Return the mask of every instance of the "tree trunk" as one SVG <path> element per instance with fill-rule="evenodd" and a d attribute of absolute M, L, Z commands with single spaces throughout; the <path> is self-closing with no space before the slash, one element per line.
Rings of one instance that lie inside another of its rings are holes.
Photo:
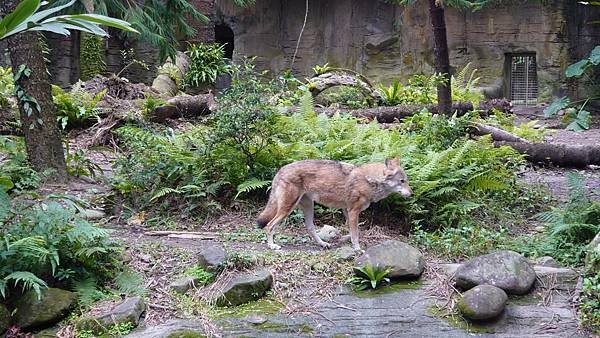
<path fill-rule="evenodd" d="M 437 86 L 438 111 L 451 114 L 451 109 L 452 101 L 451 94 L 450 73 L 449 56 L 447 40 L 444 7 L 440 0 L 429 0 L 430 14 L 430 19 L 433 30 L 434 44 L 434 52 L 435 72 L 441 74 L 446 77 L 447 83 Z"/>
<path fill-rule="evenodd" d="M 29 162 L 36 171 L 49 173 L 47 179 L 52 182 L 65 182 L 67 178 L 67 171 L 61 139 L 57 124 L 55 108 L 52 98 L 51 89 L 38 34 L 29 32 L 15 35 L 7 39 L 13 72 L 15 77 L 22 65 L 31 70 L 30 76 L 23 74 L 15 83 L 28 98 L 35 99 L 39 105 L 39 112 L 34 102 L 29 102 L 19 99 L 20 115 Z M 4 0 L 0 6 L 0 13 L 2 17 L 12 11 L 16 6 L 19 0 Z"/>

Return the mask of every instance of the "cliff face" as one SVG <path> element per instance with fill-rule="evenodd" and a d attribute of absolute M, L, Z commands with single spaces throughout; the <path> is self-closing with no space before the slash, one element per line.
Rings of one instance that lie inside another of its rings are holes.
<path fill-rule="evenodd" d="M 460 68 L 469 62 L 478 69 L 482 84 L 500 90 L 504 79 L 506 53 L 536 53 L 541 99 L 561 91 L 564 68 L 581 50 L 600 43 L 600 26 L 591 28 L 581 22 L 599 17 L 600 10 L 590 6 L 583 8 L 572 1 L 515 1 L 510 4 L 491 7 L 475 12 L 447 9 L 446 16 L 451 63 L 454 68 Z M 432 34 L 429 24 L 427 4 L 422 0 L 411 6 L 394 6 L 381 1 L 343 0 L 309 1 L 308 19 L 293 69 L 303 75 L 309 75 L 314 65 L 328 62 L 333 65 L 355 69 L 376 80 L 386 82 L 396 79 L 404 79 L 413 72 L 433 72 Z M 233 7 L 228 0 L 216 0 L 216 21 L 230 26 L 236 36 L 234 58 L 244 55 L 256 55 L 259 66 L 276 71 L 289 69 L 305 13 L 306 0 L 257 0 L 255 6 L 243 9 Z"/>

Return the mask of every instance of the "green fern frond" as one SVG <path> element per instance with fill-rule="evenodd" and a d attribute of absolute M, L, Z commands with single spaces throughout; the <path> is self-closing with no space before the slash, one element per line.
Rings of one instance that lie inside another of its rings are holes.
<path fill-rule="evenodd" d="M 9 280 L 13 282 L 15 287 L 21 286 L 23 292 L 33 290 L 36 294 L 39 300 L 41 297 L 41 293 L 42 289 L 47 288 L 47 284 L 41 279 L 32 273 L 28 271 L 16 271 L 11 273 L 3 278 L 4 283 L 8 284 Z M 5 293 L 3 291 L 1 296 L 5 297 Z"/>
<path fill-rule="evenodd" d="M 252 178 L 250 179 L 245 181 L 238 185 L 237 189 L 237 193 L 235 197 L 233 198 L 237 199 L 238 196 L 243 193 L 247 193 L 251 191 L 259 189 L 270 186 L 272 182 L 271 180 L 260 180 L 256 178 Z"/>
<path fill-rule="evenodd" d="M 116 287 L 119 292 L 128 295 L 143 295 L 146 291 L 144 285 L 144 279 L 140 274 L 129 269 L 127 269 L 118 274 L 115 278 L 114 281 Z"/>
<path fill-rule="evenodd" d="M 312 94 L 307 90 L 305 91 L 304 91 L 299 101 L 300 110 L 300 114 L 304 115 L 307 114 L 314 112 L 314 100 Z"/>

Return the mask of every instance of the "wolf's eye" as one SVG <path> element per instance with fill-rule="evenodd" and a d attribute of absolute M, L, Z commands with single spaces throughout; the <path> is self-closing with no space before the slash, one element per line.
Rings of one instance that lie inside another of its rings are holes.
<path fill-rule="evenodd" d="M 400 180 L 401 183 L 405 183 L 405 180 L 403 179 Z"/>

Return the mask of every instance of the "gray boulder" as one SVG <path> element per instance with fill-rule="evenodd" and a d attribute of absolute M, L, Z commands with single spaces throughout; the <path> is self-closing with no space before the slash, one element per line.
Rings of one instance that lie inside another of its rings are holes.
<path fill-rule="evenodd" d="M 84 317 L 79 320 L 76 325 L 77 329 L 82 330 L 89 330 L 97 334 L 105 334 L 112 326 L 124 323 L 131 323 L 134 327 L 138 325 L 142 316 L 146 309 L 146 305 L 144 301 L 141 297 L 138 296 L 125 299 L 111 310 L 93 317 Z"/>
<path fill-rule="evenodd" d="M 203 249 L 199 252 L 198 260 L 198 264 L 203 267 L 207 271 L 215 271 L 222 267 L 226 262 L 226 256 L 224 248 L 221 244 L 218 244 L 207 247 Z"/>
<path fill-rule="evenodd" d="M 170 320 L 163 324 L 137 330 L 124 337 L 131 338 L 197 338 L 206 337 L 202 328 L 202 323 L 198 321 L 188 320 Z"/>
<path fill-rule="evenodd" d="M 335 251 L 335 258 L 339 261 L 350 261 L 356 254 L 355 250 L 351 247 L 349 246 L 345 246 L 340 248 Z"/>
<path fill-rule="evenodd" d="M 600 270 L 600 232 L 595 237 L 590 243 L 588 247 L 588 251 L 586 255 L 585 262 L 586 268 L 590 271 L 596 271 Z"/>
<path fill-rule="evenodd" d="M 218 296 L 215 303 L 219 306 L 235 306 L 255 300 L 260 299 L 271 287 L 273 283 L 273 277 L 269 270 L 264 269 L 253 272 L 244 273 L 236 277 L 227 284 L 223 289 L 220 296 Z"/>
<path fill-rule="evenodd" d="M 560 267 L 559 265 L 553 257 L 548 256 L 544 256 L 537 259 L 536 262 L 537 265 L 542 266 L 556 268 Z"/>
<path fill-rule="evenodd" d="M 456 285 L 464 289 L 469 289 L 475 286 L 485 284 L 493 285 L 502 289 L 507 293 L 521 295 L 527 293 L 531 288 L 536 279 L 536 275 L 533 269 L 522 255 L 511 251 L 499 251 L 489 254 L 476 257 L 468 261 L 457 269 L 455 276 Z"/>
<path fill-rule="evenodd" d="M 328 225 L 325 225 L 317 231 L 317 236 L 322 240 L 326 242 L 328 242 L 332 240 L 337 237 L 340 233 L 338 229 L 332 226 Z"/>
<path fill-rule="evenodd" d="M 8 309 L 2 304 L 0 304 L 0 335 L 6 331 L 10 326 L 11 322 L 11 315 Z"/>
<path fill-rule="evenodd" d="M 425 265 L 425 259 L 419 250 L 405 243 L 394 240 L 389 240 L 385 242 L 368 248 L 365 253 L 356 260 L 355 267 L 361 267 L 368 263 L 374 266 L 387 267 L 393 269 L 387 277 L 394 278 L 411 278 L 418 277 L 423 273 Z"/>
<path fill-rule="evenodd" d="M 490 285 L 479 285 L 464 293 L 457 305 L 461 313 L 467 318 L 475 320 L 482 320 L 494 318 L 501 314 L 505 307 L 508 298 L 505 292 L 500 288 Z"/>
<path fill-rule="evenodd" d="M 101 210 L 91 209 L 85 209 L 81 211 L 81 213 L 82 217 L 87 220 L 91 221 L 95 221 L 103 219 L 107 216 L 105 212 Z"/>
<path fill-rule="evenodd" d="M 14 318 L 15 324 L 25 329 L 34 328 L 41 328 L 49 326 L 65 318 L 77 303 L 77 294 L 69 291 L 55 288 L 49 288 L 42 291 L 41 299 L 38 299 L 37 294 L 31 290 L 16 301 L 15 305 L 16 311 Z"/>

